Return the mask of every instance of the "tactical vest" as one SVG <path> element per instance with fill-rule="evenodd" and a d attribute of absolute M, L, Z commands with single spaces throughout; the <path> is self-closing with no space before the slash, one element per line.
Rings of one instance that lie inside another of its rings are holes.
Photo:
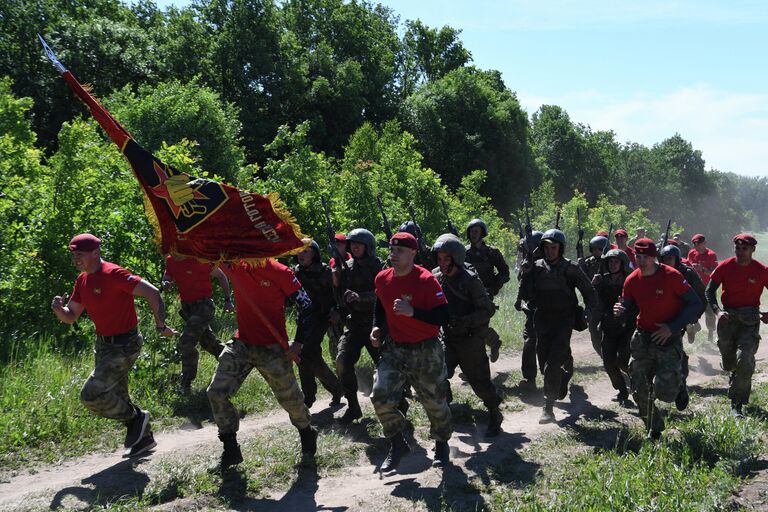
<path fill-rule="evenodd" d="M 374 281 L 376 276 L 382 269 L 382 262 L 378 257 L 372 256 L 367 256 L 359 260 L 353 258 L 345 262 L 348 268 L 346 288 L 358 293 L 373 293 L 375 289 Z M 373 315 L 374 305 L 374 300 L 349 303 L 347 306 L 350 312 L 357 314 L 368 314 Z"/>
<path fill-rule="evenodd" d="M 313 306 L 313 311 L 322 314 L 328 314 L 332 308 L 334 304 L 331 273 L 330 267 L 323 263 L 314 263 L 309 267 L 303 267 L 300 265 L 295 265 L 294 270 L 297 278 L 311 299 Z"/>
<path fill-rule="evenodd" d="M 467 249 L 466 256 L 466 261 L 473 266 L 483 284 L 487 289 L 492 287 L 495 283 L 495 267 L 494 256 L 491 250 L 492 246 L 484 245 L 479 249 L 470 245 Z"/>
<path fill-rule="evenodd" d="M 567 274 L 572 263 L 567 258 L 562 258 L 556 265 L 552 266 L 542 260 L 537 261 L 534 269 L 535 275 L 534 301 L 537 309 L 549 311 L 562 311 L 573 310 L 579 304 L 575 291 L 575 281 L 569 278 Z"/>
<path fill-rule="evenodd" d="M 447 300 L 451 317 L 461 317 L 469 314 L 475 311 L 475 307 L 471 299 L 469 291 L 465 288 L 472 277 L 466 269 L 460 269 L 459 273 L 455 276 L 451 278 L 444 275 L 439 271 L 435 275 L 442 287 Z"/>

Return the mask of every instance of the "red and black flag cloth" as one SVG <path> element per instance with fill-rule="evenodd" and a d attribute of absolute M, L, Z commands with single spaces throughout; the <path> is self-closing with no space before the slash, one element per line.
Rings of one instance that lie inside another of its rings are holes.
<path fill-rule="evenodd" d="M 127 131 L 77 80 L 56 58 L 41 36 L 45 51 L 76 95 L 86 104 L 93 116 L 104 129 L 128 161 L 143 190 L 147 216 L 154 229 L 156 240 L 163 254 L 174 252 L 214 262 L 242 260 L 256 262 L 265 258 L 297 253 L 303 248 L 302 235 L 298 225 L 281 203 L 277 194 L 262 195 L 243 191 L 225 184 L 188 175 L 164 163 L 137 143 Z"/>

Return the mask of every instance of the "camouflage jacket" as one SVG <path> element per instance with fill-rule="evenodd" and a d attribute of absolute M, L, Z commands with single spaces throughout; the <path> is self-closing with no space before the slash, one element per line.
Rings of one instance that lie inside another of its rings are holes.
<path fill-rule="evenodd" d="M 480 279 L 488 291 L 491 298 L 498 294 L 503 285 L 510 280 L 510 273 L 509 268 L 501 252 L 495 247 L 485 244 L 478 248 L 471 246 L 467 246 L 466 261 L 475 268 Z"/>
<path fill-rule="evenodd" d="M 495 314 L 496 308 L 489 296 L 481 280 L 473 271 L 465 267 L 460 269 L 458 273 L 452 277 L 444 276 L 438 267 L 432 271 L 442 287 L 447 300 L 451 318 L 449 325 L 444 328 L 444 332 L 447 337 L 462 336 L 470 335 L 473 331 L 478 331 L 487 327 L 491 317 Z"/>
<path fill-rule="evenodd" d="M 565 258 L 560 258 L 553 265 L 543 259 L 536 262 L 532 270 L 523 275 L 518 297 L 521 300 L 534 304 L 537 310 L 552 313 L 563 313 L 572 314 L 578 305 L 578 299 L 574 290 L 579 289 L 588 310 L 595 309 L 597 305 L 596 294 L 594 288 L 584 272 L 579 267 L 577 263 Z"/>
<path fill-rule="evenodd" d="M 358 260 L 354 258 L 350 259 L 345 262 L 347 266 L 347 289 L 356 292 L 359 296 L 359 300 L 355 302 L 347 303 L 347 308 L 353 316 L 364 316 L 369 315 L 372 317 L 376 298 L 374 281 L 376 276 L 382 269 L 383 265 L 380 259 L 375 256 L 367 256 Z"/>
<path fill-rule="evenodd" d="M 330 267 L 324 263 L 319 262 L 307 267 L 303 267 L 297 264 L 293 268 L 297 278 L 311 299 L 313 307 L 313 311 L 319 315 L 327 315 L 335 305 L 331 271 Z"/>

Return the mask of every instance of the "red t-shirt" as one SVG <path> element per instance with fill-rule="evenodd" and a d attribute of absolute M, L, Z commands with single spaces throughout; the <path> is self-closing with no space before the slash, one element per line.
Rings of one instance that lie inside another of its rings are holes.
<path fill-rule="evenodd" d="M 723 287 L 721 302 L 725 308 L 759 307 L 763 288 L 768 286 L 768 267 L 753 259 L 748 266 L 742 266 L 738 264 L 734 255 L 718 264 L 710 278 Z"/>
<path fill-rule="evenodd" d="M 651 276 L 643 276 L 639 268 L 635 270 L 626 278 L 623 289 L 622 297 L 633 301 L 639 307 L 639 315 L 637 321 L 638 328 L 648 331 L 654 331 L 658 329 L 657 323 L 665 323 L 677 317 L 682 310 L 682 302 L 681 297 L 691 289 L 681 273 L 675 269 L 660 263 L 658 270 Z"/>
<path fill-rule="evenodd" d="M 689 264 L 693 267 L 693 264 L 699 264 L 709 271 L 707 273 L 696 270 L 704 285 L 708 284 L 711 278 L 711 273 L 718 265 L 717 257 L 715 252 L 708 248 L 707 248 L 704 253 L 700 253 L 695 249 L 691 249 L 687 255 Z"/>
<path fill-rule="evenodd" d="M 138 322 L 135 308 L 133 291 L 137 284 L 141 281 L 141 277 L 132 274 L 127 270 L 113 263 L 102 261 L 100 269 L 92 274 L 82 272 L 77 277 L 71 297 L 72 301 L 83 305 L 96 328 L 96 334 L 103 336 L 112 336 L 125 333 L 135 328 Z"/>
<path fill-rule="evenodd" d="M 285 323 L 285 299 L 302 287 L 291 268 L 269 258 L 263 266 L 254 266 L 243 263 L 231 266 L 222 265 L 222 269 L 232 282 L 236 304 L 236 316 L 238 328 L 234 336 L 247 345 L 271 345 L 280 342 L 265 324 L 256 312 L 257 306 L 265 318 L 284 341 L 288 339 Z"/>
<path fill-rule="evenodd" d="M 189 257 L 183 260 L 176 260 L 171 256 L 166 257 L 166 274 L 172 278 L 177 284 L 181 301 L 183 303 L 193 302 L 202 299 L 211 297 L 213 293 L 210 274 L 215 266 L 210 263 L 200 263 L 197 259 Z"/>
<path fill-rule="evenodd" d="M 406 344 L 418 343 L 427 339 L 437 337 L 439 333 L 439 326 L 433 325 L 414 318 L 395 314 L 392 308 L 396 299 L 407 299 L 414 308 L 430 310 L 447 302 L 440 284 L 430 271 L 420 266 L 415 265 L 413 270 L 407 276 L 395 276 L 394 268 L 390 268 L 380 271 L 375 279 L 375 292 L 385 311 L 390 335 L 395 342 Z"/>
<path fill-rule="evenodd" d="M 336 261 L 335 263 L 335 258 L 331 258 L 329 261 L 329 267 L 333 269 L 335 267 Z M 348 251 L 346 254 L 345 260 L 349 260 L 353 257 L 352 256 Z"/>

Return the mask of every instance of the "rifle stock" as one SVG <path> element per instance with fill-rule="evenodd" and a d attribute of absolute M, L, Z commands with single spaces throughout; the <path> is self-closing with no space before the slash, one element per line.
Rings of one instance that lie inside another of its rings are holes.
<path fill-rule="evenodd" d="M 338 286 L 334 286 L 334 296 L 337 306 L 340 310 L 345 310 L 344 293 L 347 288 L 347 270 L 346 260 L 337 249 L 335 237 L 336 234 L 330 219 L 329 208 L 325 197 L 320 197 L 323 207 L 326 220 L 326 230 L 329 240 L 328 247 L 328 251 L 335 261 L 335 268 L 338 272 Z"/>

